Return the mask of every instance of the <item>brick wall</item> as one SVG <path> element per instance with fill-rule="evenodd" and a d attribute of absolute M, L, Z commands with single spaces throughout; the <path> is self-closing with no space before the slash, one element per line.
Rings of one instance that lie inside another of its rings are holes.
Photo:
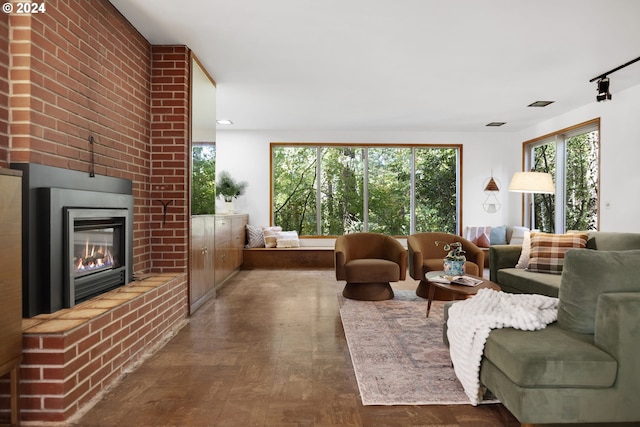
<path fill-rule="evenodd" d="M 142 281 L 106 294 L 93 304 L 89 302 L 64 313 L 64 321 L 71 324 L 76 319 L 84 320 L 85 314 L 100 311 L 104 312 L 68 330 L 48 331 L 57 327 L 61 321 L 54 318 L 26 329 L 24 336 L 24 358 L 20 368 L 21 386 L 21 417 L 23 421 L 65 421 L 118 378 L 151 348 L 169 334 L 175 326 L 185 320 L 187 308 L 187 288 L 186 275 L 170 276 L 164 275 Z M 98 310 L 91 308 L 123 301 L 124 295 L 139 295 L 110 310 Z"/>
<path fill-rule="evenodd" d="M 149 202 L 148 198 L 150 174 L 150 106 L 151 46 L 107 1 L 48 1 L 46 13 L 30 15 L 10 15 L 11 86 L 10 163 L 30 162 L 87 172 L 91 170 L 91 145 L 88 138 L 94 137 L 94 173 L 132 180 L 135 200 L 134 271 L 144 271 L 152 268 L 149 228 Z"/>
<path fill-rule="evenodd" d="M 151 250 L 154 256 L 153 265 L 166 272 L 183 271 L 187 268 L 189 197 L 188 187 L 190 178 L 189 117 L 189 86 L 190 54 L 183 46 L 152 46 L 151 111 L 152 116 L 151 125 L 151 170 L 152 220 L 155 225 L 152 230 L 151 241 Z M 168 204 L 166 218 L 163 213 L 163 204 Z"/>
<path fill-rule="evenodd" d="M 5 168 L 9 167 L 9 159 L 8 161 L 9 151 L 8 125 L 9 117 L 9 84 L 8 80 L 9 66 L 9 15 L 2 13 L 0 16 L 0 167 Z"/>
<path fill-rule="evenodd" d="M 130 179 L 133 183 L 134 207 L 134 273 L 178 273 L 182 280 L 178 286 L 186 287 L 188 259 L 188 225 L 190 153 L 189 142 L 189 98 L 190 52 L 186 46 L 151 46 L 120 14 L 107 0 L 46 0 L 46 13 L 30 15 L 0 14 L 0 168 L 15 163 L 29 162 L 86 172 L 94 168 L 95 174 Z M 46 409 L 33 410 L 34 397 L 44 406 L 50 385 L 47 381 L 32 381 L 28 389 L 29 397 L 24 403 L 32 410 L 29 420 L 52 419 Z M 178 304 L 151 308 L 174 320 L 186 317 L 187 297 Z M 121 373 L 121 368 L 100 369 L 100 377 L 107 382 Z M 0 414 L 9 406 L 6 394 L 0 388 Z M 89 140 L 92 136 L 95 153 L 93 166 Z M 94 391 L 82 394 L 79 405 Z M 57 407 L 67 416 L 72 409 Z M 163 215 L 163 203 L 167 203 L 167 216 Z M 44 351 L 42 357 L 48 357 L 49 351 Z"/>

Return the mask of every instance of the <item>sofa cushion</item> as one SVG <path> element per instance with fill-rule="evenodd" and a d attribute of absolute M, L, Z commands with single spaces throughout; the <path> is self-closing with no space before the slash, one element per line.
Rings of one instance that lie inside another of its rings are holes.
<path fill-rule="evenodd" d="M 640 249 L 640 233 L 608 232 L 593 231 L 588 232 L 589 238 L 587 242 L 587 248 L 608 251 L 622 251 Z"/>
<path fill-rule="evenodd" d="M 293 230 L 294 231 L 282 231 L 276 232 L 276 248 L 295 248 L 300 247 L 300 242 L 297 231 Z"/>
<path fill-rule="evenodd" d="M 527 271 L 522 269 L 511 268 L 497 270 L 497 281 L 504 292 L 519 293 L 535 293 L 554 297 L 558 297 L 561 280 L 561 276 L 557 275 Z"/>
<path fill-rule="evenodd" d="M 558 323 L 564 328 L 580 333 L 594 334 L 597 299 L 601 293 L 640 291 L 640 250 L 618 251 L 586 250 L 571 250 L 566 253 L 564 272 L 561 277 L 558 312 Z"/>
<path fill-rule="evenodd" d="M 555 322 L 547 328 L 535 331 L 525 331 L 509 328 L 492 330 L 485 346 L 484 357 L 489 360 L 513 382 L 522 387 L 576 387 L 607 388 L 615 383 L 617 371 L 617 363 L 614 358 L 594 345 L 592 335 L 577 334 L 563 329 Z"/>
<path fill-rule="evenodd" d="M 283 228 L 279 226 L 267 227 L 262 226 L 262 230 L 265 244 L 265 247 L 270 248 L 275 248 L 277 244 L 276 232 L 281 232 Z"/>
<path fill-rule="evenodd" d="M 511 233 L 507 232 L 508 237 L 510 233 L 510 237 L 508 239 L 508 244 L 513 245 L 522 245 L 524 241 L 525 233 L 529 232 L 529 229 L 527 227 L 519 226 L 511 226 Z"/>
<path fill-rule="evenodd" d="M 490 245 L 490 238 L 491 226 L 474 226 L 472 227 L 467 227 L 465 233 L 463 237 L 473 243 L 477 246 L 483 248 L 488 248 Z"/>
<path fill-rule="evenodd" d="M 506 225 L 500 226 L 492 227 L 490 231 L 490 245 L 502 245 L 507 244 L 506 231 Z"/>
<path fill-rule="evenodd" d="M 530 257 L 531 247 L 530 232 L 526 231 L 523 238 L 521 253 L 517 263 L 515 266 L 516 268 L 525 269 L 528 267 Z"/>
<path fill-rule="evenodd" d="M 532 232 L 530 236 L 531 242 L 531 249 L 529 263 L 527 269 L 533 272 L 543 272 L 561 275 L 562 271 L 565 253 L 570 249 L 575 248 L 585 248 L 588 237 L 586 233 L 553 234 Z"/>
<path fill-rule="evenodd" d="M 479 234 L 476 239 L 473 240 L 472 243 L 481 248 L 488 248 L 490 245 L 490 241 L 488 236 L 485 230 L 485 233 Z"/>
<path fill-rule="evenodd" d="M 400 278 L 400 268 L 398 264 L 392 261 L 381 259 L 358 259 L 345 262 L 346 276 L 346 282 L 356 283 L 398 281 Z"/>
<path fill-rule="evenodd" d="M 246 224 L 247 246 L 249 248 L 264 248 L 265 246 L 264 236 L 263 234 L 262 227 Z"/>

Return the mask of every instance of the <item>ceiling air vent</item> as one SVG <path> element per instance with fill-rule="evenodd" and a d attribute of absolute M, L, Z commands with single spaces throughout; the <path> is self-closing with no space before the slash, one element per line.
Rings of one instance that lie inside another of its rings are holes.
<path fill-rule="evenodd" d="M 545 107 L 555 102 L 553 101 L 536 101 L 528 105 L 528 107 Z"/>

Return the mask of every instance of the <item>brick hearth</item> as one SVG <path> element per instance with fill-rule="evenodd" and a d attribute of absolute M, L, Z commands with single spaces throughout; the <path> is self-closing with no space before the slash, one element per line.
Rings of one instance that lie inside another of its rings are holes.
<path fill-rule="evenodd" d="M 23 321 L 24 345 L 24 358 L 20 368 L 22 421 L 64 421 L 79 410 L 155 347 L 184 324 L 187 313 L 187 275 L 165 274 L 150 277 L 127 285 L 80 304 L 70 309 L 65 309 L 49 315 L 40 315 Z"/>

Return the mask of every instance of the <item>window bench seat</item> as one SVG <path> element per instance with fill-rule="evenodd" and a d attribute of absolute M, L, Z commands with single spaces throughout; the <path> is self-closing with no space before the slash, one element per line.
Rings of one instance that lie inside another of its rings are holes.
<path fill-rule="evenodd" d="M 306 268 L 334 268 L 334 246 L 303 246 L 294 248 L 247 248 L 243 249 L 243 261 L 241 269 L 245 270 L 258 269 L 283 269 Z"/>

